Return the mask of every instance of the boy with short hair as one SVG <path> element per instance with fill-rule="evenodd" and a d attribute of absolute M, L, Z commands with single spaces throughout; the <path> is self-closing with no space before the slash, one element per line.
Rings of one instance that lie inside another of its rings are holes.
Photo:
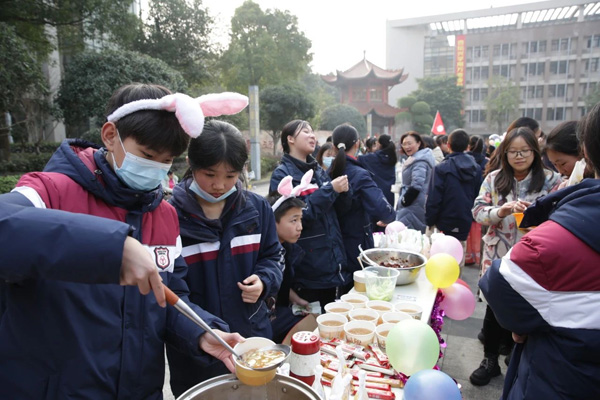
<path fill-rule="evenodd" d="M 304 256 L 304 250 L 296 243 L 300 237 L 302 230 L 302 211 L 306 204 L 297 197 L 282 197 L 275 193 L 269 196 L 267 200 L 271 203 L 274 212 L 278 237 L 283 247 L 284 266 L 283 275 L 283 280 L 276 298 L 275 307 L 275 314 L 271 322 L 273 330 L 273 340 L 277 343 L 281 343 L 290 329 L 304 317 L 303 315 L 293 315 L 291 305 L 296 304 L 305 307 L 310 303 L 299 296 L 292 288 L 292 284 L 295 274 L 294 267 Z"/>
<path fill-rule="evenodd" d="M 462 242 L 464 249 L 473 218 L 471 211 L 474 201 L 478 194 L 482 180 L 482 170 L 471 155 L 464 153 L 467 149 L 469 141 L 469 136 L 464 130 L 458 129 L 449 134 L 448 141 L 448 146 L 451 152 L 443 161 L 434 168 L 434 172 L 426 204 L 426 224 L 430 227 L 435 226 L 446 235 L 452 236 Z M 460 265 L 464 265 L 464 258 Z"/>
<path fill-rule="evenodd" d="M 171 95 L 167 88 L 156 85 L 132 84 L 118 89 L 109 100 L 107 121 L 100 130 L 104 148 L 78 139 L 64 140 L 43 171 L 25 174 L 11 194 L 20 203 L 103 217 L 128 223 L 133 237 L 141 242 L 152 257 L 158 274 L 148 276 L 140 274 L 139 288 L 119 286 L 123 272 L 117 262 L 102 268 L 84 259 L 44 271 L 53 256 L 51 249 L 40 261 L 40 267 L 20 276 L 11 275 L 0 266 L 0 277 L 9 280 L 8 305 L 0 327 L 0 398 L 39 399 L 62 399 L 75 397 L 94 399 L 161 399 L 164 379 L 164 342 L 201 359 L 208 353 L 222 360 L 231 369 L 233 365 L 229 354 L 209 335 L 172 307 L 161 308 L 154 297 L 139 294 L 149 290 L 162 291 L 164 283 L 187 302 L 188 289 L 183 279 L 188 268 L 182 258 L 177 215 L 172 206 L 162 200 L 161 182 L 175 158 L 186 150 L 190 135 L 200 135 L 203 125 L 202 102 L 182 94 Z M 43 243 L 30 243 L 31 246 L 59 246 L 73 234 L 68 226 Z M 192 304 L 188 304 L 212 327 L 227 331 L 227 324 Z M 88 256 L 95 258 L 113 257 L 107 244 L 98 240 L 96 253 Z M 221 332 L 221 336 L 233 346 L 242 339 L 240 335 Z M 15 250 L 24 249 L 25 243 L 15 243 Z M 94 236 L 93 225 L 88 235 Z"/>

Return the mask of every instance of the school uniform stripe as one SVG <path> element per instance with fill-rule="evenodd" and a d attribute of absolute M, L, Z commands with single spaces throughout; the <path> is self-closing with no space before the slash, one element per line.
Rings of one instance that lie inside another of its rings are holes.
<path fill-rule="evenodd" d="M 571 329 L 600 329 L 600 314 L 596 312 L 600 299 L 600 292 L 588 291 L 576 291 L 568 292 L 547 290 L 522 268 L 511 259 L 512 249 L 502 260 L 499 272 L 515 291 L 521 295 L 529 304 L 536 309 L 541 316 L 550 326 Z"/>
<path fill-rule="evenodd" d="M 189 246 L 184 247 L 182 250 L 182 255 L 188 265 L 202 261 L 209 261 L 214 260 L 217 258 L 220 246 L 220 242 L 213 242 L 211 243 L 200 243 Z"/>
<path fill-rule="evenodd" d="M 44 209 L 47 208 L 46 204 L 42 198 L 36 190 L 30 187 L 26 186 L 19 186 L 11 190 L 11 192 L 17 192 L 25 196 L 36 208 L 40 208 Z"/>
<path fill-rule="evenodd" d="M 234 237 L 231 241 L 230 244 L 232 255 L 235 255 L 249 253 L 257 251 L 260 247 L 261 238 L 261 234 L 255 234 L 251 235 L 246 235 Z"/>

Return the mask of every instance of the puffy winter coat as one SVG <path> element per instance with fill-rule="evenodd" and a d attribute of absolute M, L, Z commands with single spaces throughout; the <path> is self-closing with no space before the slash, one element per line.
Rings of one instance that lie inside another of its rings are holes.
<path fill-rule="evenodd" d="M 304 249 L 305 255 L 296 267 L 295 281 L 300 287 L 314 289 L 325 289 L 343 286 L 351 277 L 346 267 L 347 261 L 335 207 L 339 201 L 349 201 L 346 195 L 335 192 L 326 173 L 310 155 L 308 164 L 296 159 L 285 153 L 280 164 L 273 172 L 270 183 L 270 191 L 276 191 L 279 183 L 285 176 L 290 175 L 293 179 L 292 183 L 294 187 L 300 184 L 302 176 L 311 168 L 314 172 L 312 183 L 320 187 L 316 190 L 306 191 L 299 196 L 306 204 L 303 214 L 303 230 L 300 238 L 297 243 Z"/>
<path fill-rule="evenodd" d="M 404 162 L 402 169 L 402 186 L 399 200 L 397 206 L 397 213 L 396 220 L 403 222 L 405 226 L 412 229 L 419 230 L 424 233 L 426 228 L 425 211 L 426 200 L 435 162 L 431 149 L 425 148 L 418 151 Z M 411 197 L 410 203 L 403 202 L 407 197 Z"/>
<path fill-rule="evenodd" d="M 38 268 L 10 273 L 16 266 L 1 265 L 2 277 L 9 280 L 8 305 L 0 326 L 0 399 L 61 399 L 76 398 L 103 399 L 161 399 L 164 379 L 164 342 L 168 343 L 184 352 L 200 357 L 199 338 L 204 332 L 171 306 L 160 308 L 153 295 L 142 296 L 137 287 L 119 286 L 120 264 L 116 263 L 110 268 L 99 268 L 97 262 L 88 262 L 87 257 L 113 260 L 114 254 L 107 254 L 112 247 L 99 240 L 94 253 L 80 258 L 80 262 L 49 269 L 53 257 L 52 246 L 59 246 L 73 235 L 68 226 L 62 232 L 56 231 L 40 243 L 14 243 L 14 251 L 28 252 L 28 246 L 41 246 L 48 249 Z M 19 182 L 17 190 L 37 206 L 99 216 L 125 222 L 134 228 L 132 235 L 141 242 L 154 257 L 163 282 L 187 302 L 188 289 L 183 278 L 188 268 L 180 255 L 181 247 L 176 211 L 163 200 L 160 187 L 153 191 L 143 192 L 130 189 L 119 180 L 106 159 L 106 150 L 79 140 L 69 140 L 62 143 L 43 171 L 24 175 Z M 208 324 L 226 330 L 227 324 L 188 302 Z M 87 239 L 96 237 L 95 230 L 91 225 Z"/>
<path fill-rule="evenodd" d="M 351 206 L 337 213 L 347 257 L 349 271 L 353 272 L 361 268 L 357 258 L 360 252 L 357 246 L 361 245 L 362 249 L 366 250 L 374 247 L 372 221 L 382 221 L 386 223 L 394 221 L 395 217 L 395 211 L 385 197 L 383 193 L 375 183 L 370 172 L 363 168 L 361 162 L 347 155 L 344 174 L 348 176 L 349 184 L 352 189 L 351 194 Z"/>
<path fill-rule="evenodd" d="M 598 304 L 600 297 L 600 232 L 596 227 L 600 217 L 600 181 L 588 179 L 578 185 L 561 190 L 538 201 L 536 213 L 543 209 L 540 218 L 531 218 L 528 224 L 536 224 L 550 216 L 548 220 L 525 235 L 502 260 L 495 261 L 480 281 L 479 285 L 500 324 L 508 330 L 527 337 L 525 343 L 516 345 L 506 376 L 502 400 L 569 399 L 600 399 L 600 311 Z"/>
<path fill-rule="evenodd" d="M 212 314 L 226 321 L 231 329 L 245 337 L 257 336 L 271 338 L 272 332 L 265 300 L 268 295 L 276 295 L 282 280 L 282 249 L 277 236 L 274 214 L 269 204 L 262 196 L 243 190 L 240 181 L 236 184 L 238 190 L 225 199 L 225 205 L 219 220 L 211 220 L 205 217 L 201 207 L 189 189 L 193 178 L 186 178 L 175 187 L 171 202 L 176 209 L 179 218 L 183 249 L 182 253 L 189 267 L 186 281 L 190 290 L 190 300 Z M 227 372 L 219 361 L 211 370 L 201 370 L 192 358 L 168 348 L 172 386 L 188 388 L 202 380 Z M 237 284 L 253 274 L 257 274 L 264 286 L 262 294 L 255 303 L 244 303 L 242 293 Z"/>
<path fill-rule="evenodd" d="M 364 168 L 371 172 L 373 180 L 383 193 L 386 199 L 390 205 L 394 206 L 394 193 L 391 192 L 391 188 L 395 183 L 396 178 L 395 171 L 395 165 L 386 153 L 381 150 L 377 150 L 376 152 L 359 156 L 358 159 Z"/>
<path fill-rule="evenodd" d="M 450 153 L 442 162 L 435 167 L 432 182 L 426 204 L 426 220 L 427 226 L 435 226 L 444 233 L 463 241 L 467 239 L 473 221 L 471 210 L 474 200 L 479 192 L 482 176 L 481 169 L 470 155 L 463 153 Z"/>

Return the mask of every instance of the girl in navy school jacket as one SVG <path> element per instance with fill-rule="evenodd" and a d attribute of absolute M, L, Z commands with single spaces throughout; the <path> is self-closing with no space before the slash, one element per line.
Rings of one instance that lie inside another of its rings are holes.
<path fill-rule="evenodd" d="M 361 245 L 362 249 L 366 250 L 374 247 L 373 232 L 371 220 L 381 221 L 378 225 L 382 226 L 395 220 L 395 211 L 373 179 L 371 173 L 365 169 L 355 156 L 359 149 L 360 143 L 358 133 L 355 128 L 350 125 L 344 124 L 336 127 L 332 133 L 334 147 L 338 149 L 338 153 L 329 171 L 333 179 L 343 174 L 348 176 L 351 191 L 351 206 L 346 210 L 337 213 L 348 261 L 348 267 L 351 272 L 361 269 L 357 259 L 360 252 L 357 246 Z"/>
<path fill-rule="evenodd" d="M 188 156 L 190 168 L 182 181 L 175 187 L 171 201 L 178 213 L 183 247 L 182 254 L 189 267 L 186 280 L 190 289 L 190 300 L 224 320 L 244 337 L 258 336 L 271 338 L 272 332 L 265 301 L 268 294 L 277 293 L 282 280 L 281 247 L 277 235 L 274 216 L 270 206 L 264 198 L 254 193 L 244 190 L 239 178 L 248 156 L 245 142 L 237 128 L 225 122 L 213 120 L 206 123 L 203 134 L 189 143 Z M 176 397 L 200 381 L 229 372 L 216 363 L 209 368 L 202 369 L 189 357 L 171 348 L 167 348 L 171 373 L 171 387 Z"/>

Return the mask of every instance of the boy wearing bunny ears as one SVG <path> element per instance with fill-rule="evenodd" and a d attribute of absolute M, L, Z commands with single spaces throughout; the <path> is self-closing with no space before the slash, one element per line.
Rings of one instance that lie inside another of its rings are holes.
<path fill-rule="evenodd" d="M 166 285 L 187 302 L 188 288 L 183 279 L 188 269 L 181 255 L 178 220 L 175 210 L 163 200 L 160 183 L 170 168 L 173 159 L 185 150 L 190 136 L 198 136 L 203 129 L 205 107 L 213 114 L 224 105 L 229 113 L 239 111 L 247 105 L 247 97 L 235 94 L 224 94 L 197 99 L 181 94 L 171 94 L 166 88 L 156 85 L 131 84 L 118 89 L 109 100 L 107 121 L 102 128 L 101 135 L 105 148 L 75 138 L 64 141 L 47 164 L 44 171 L 25 174 L 11 194 L 19 203 L 98 216 L 124 222 L 130 225 L 130 235 L 141 242 L 155 261 L 156 271 L 136 278 L 139 289 L 118 284 L 133 284 L 122 280 L 120 268 L 100 269 L 82 259 L 78 263 L 52 268 L 41 268 L 53 257 L 52 246 L 59 246 L 73 234 L 68 227 L 52 232 L 45 243 L 31 243 L 30 246 L 46 246 L 48 260 L 40 259 L 40 268 L 30 276 L 13 276 L 9 284 L 7 309 L 0 327 L 0 398 L 39 399 L 62 399 L 76 397 L 95 399 L 161 399 L 164 376 L 164 342 L 200 359 L 209 360 L 207 354 L 221 359 L 231 370 L 233 366 L 229 353 L 209 335 L 171 307 L 165 307 L 162 284 Z M 220 335 L 232 346 L 244 339 L 238 334 L 226 333 L 227 324 L 196 306 L 188 303 L 209 325 L 220 330 Z M 99 240 L 95 254 L 89 254 L 89 258 L 108 257 L 109 247 Z M 95 227 L 90 225 L 88 235 L 95 237 Z M 15 249 L 25 248 L 26 244 L 15 243 Z M 156 296 L 143 296 L 152 289 Z"/>

